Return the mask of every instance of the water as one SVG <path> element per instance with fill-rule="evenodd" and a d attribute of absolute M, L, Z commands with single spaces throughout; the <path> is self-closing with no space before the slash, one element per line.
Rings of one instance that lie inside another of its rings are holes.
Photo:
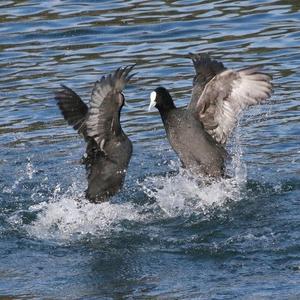
<path fill-rule="evenodd" d="M 300 221 L 299 210 L 300 170 L 299 126 L 300 6 L 297 1 L 282 0 L 246 1 L 91 1 L 23 1 L 3 0 L 0 4 L 0 45 L 1 49 L 0 108 L 0 295 L 17 299 L 300 299 Z M 158 112 L 148 113 L 149 93 L 160 84 L 170 89 L 179 107 L 189 102 L 193 72 L 192 64 L 184 55 L 197 51 L 208 52 L 229 67 L 241 68 L 248 65 L 263 64 L 274 79 L 274 96 L 263 105 L 250 109 L 243 117 L 228 146 L 234 158 L 229 166 L 233 177 L 207 187 L 181 169 L 177 158 L 167 142 Z M 73 88 L 88 102 L 93 81 L 119 67 L 135 63 L 138 74 L 124 92 L 130 107 L 123 109 L 122 124 L 135 146 L 124 189 L 108 203 L 97 205 L 88 203 L 83 197 L 86 184 L 84 167 L 80 163 L 85 144 L 63 120 L 53 98 L 54 91 L 63 83 Z"/>

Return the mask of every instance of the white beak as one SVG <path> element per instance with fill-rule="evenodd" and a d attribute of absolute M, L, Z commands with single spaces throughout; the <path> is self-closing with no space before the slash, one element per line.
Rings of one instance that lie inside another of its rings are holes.
<path fill-rule="evenodd" d="M 154 90 L 152 93 L 151 91 L 150 98 L 150 104 L 148 110 L 149 111 L 154 107 L 156 106 L 157 102 L 155 101 L 156 99 L 156 93 Z"/>

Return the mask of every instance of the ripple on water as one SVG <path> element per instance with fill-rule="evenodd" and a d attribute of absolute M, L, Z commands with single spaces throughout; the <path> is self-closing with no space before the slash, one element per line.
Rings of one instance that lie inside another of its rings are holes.
<path fill-rule="evenodd" d="M 268 0 L 232 1 L 228 0 L 178 1 L 72 1 L 32 1 L 2 0 L 0 14 L 1 75 L 0 80 L 0 256 L 1 290 L 15 298 L 23 293 L 30 298 L 143 298 L 190 299 L 260 298 L 299 298 L 299 240 L 299 116 L 300 14 L 298 1 Z M 264 65 L 267 72 L 273 76 L 274 96 L 259 108 L 250 109 L 240 122 L 237 136 L 228 147 L 234 156 L 230 174 L 232 178 L 206 185 L 180 168 L 176 156 L 167 143 L 164 128 L 157 112 L 146 113 L 150 92 L 160 84 L 169 89 L 178 106 L 184 106 L 190 99 L 193 73 L 192 62 L 186 58 L 187 52 L 208 52 L 229 67 L 239 68 L 255 64 Z M 124 190 L 109 202 L 97 206 L 84 200 L 85 171 L 79 160 L 84 151 L 84 143 L 63 120 L 53 98 L 54 91 L 63 83 L 71 87 L 88 103 L 94 81 L 118 67 L 135 63 L 138 73 L 124 92 L 131 107 L 122 110 L 122 125 L 135 145 Z"/>

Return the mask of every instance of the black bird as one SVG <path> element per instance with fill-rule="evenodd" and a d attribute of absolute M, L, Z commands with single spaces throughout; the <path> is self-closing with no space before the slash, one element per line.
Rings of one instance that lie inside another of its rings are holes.
<path fill-rule="evenodd" d="M 158 87 L 151 93 L 149 111 L 152 107 L 156 107 L 159 111 L 166 131 L 167 137 L 172 147 L 179 157 L 184 167 L 191 169 L 194 173 L 207 175 L 213 177 L 217 177 L 224 176 L 227 153 L 224 147 L 227 139 L 235 126 L 240 113 L 248 106 L 260 103 L 271 96 L 272 86 L 270 76 L 262 72 L 260 67 L 254 66 L 243 69 L 237 71 L 225 68 L 222 63 L 212 59 L 206 54 L 190 54 L 196 73 L 193 81 L 193 85 L 191 101 L 187 108 L 176 108 L 172 98 L 168 91 L 163 87 Z"/>
<path fill-rule="evenodd" d="M 83 136 L 87 144 L 86 152 L 84 160 L 87 172 L 88 186 L 86 193 L 86 197 L 92 202 L 103 202 L 119 191 L 123 184 L 128 164 L 132 154 L 132 143 L 122 129 L 120 122 L 120 116 L 121 110 L 125 102 L 125 98 L 122 91 L 126 84 L 134 74 L 128 75 L 134 66 L 128 66 L 126 67 L 117 69 L 114 73 L 107 76 L 103 76 L 100 80 L 96 82 L 93 88 L 89 105 L 89 108 L 76 93 L 66 86 L 62 85 L 63 89 L 55 94 L 55 98 L 60 109 L 66 121 Z"/>

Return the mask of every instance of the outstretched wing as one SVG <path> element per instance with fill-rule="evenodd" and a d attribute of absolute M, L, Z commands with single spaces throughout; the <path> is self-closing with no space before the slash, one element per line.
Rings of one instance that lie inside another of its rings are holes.
<path fill-rule="evenodd" d="M 123 103 L 123 98 L 122 91 L 125 85 L 131 78 L 134 74 L 128 75 L 134 66 L 128 66 L 126 67 L 117 69 L 114 73 L 107 76 L 103 76 L 100 80 L 95 83 L 91 96 L 89 113 L 86 121 L 87 135 L 95 140 L 95 141 L 102 151 L 104 144 L 110 134 L 119 134 L 114 129 L 114 123 L 120 121 L 115 119 L 119 117 L 119 111 Z"/>
<path fill-rule="evenodd" d="M 199 119 L 203 124 L 207 132 L 218 142 L 224 144 L 232 131 L 237 121 L 238 116 L 246 107 L 260 103 L 270 97 L 272 90 L 271 77 L 261 71 L 260 67 L 251 67 L 237 71 L 231 70 L 225 70 L 217 75 L 207 83 L 203 91 L 198 99 L 196 107 Z"/>
<path fill-rule="evenodd" d="M 67 121 L 69 125 L 73 126 L 73 128 L 84 135 L 85 135 L 85 129 L 84 122 L 88 111 L 88 107 L 75 92 L 71 89 L 64 85 L 61 85 L 63 89 L 55 93 L 55 98 L 60 109 L 63 115 L 65 120 Z"/>
<path fill-rule="evenodd" d="M 193 79 L 193 83 L 192 98 L 190 103 L 188 107 L 191 111 L 195 111 L 200 96 L 204 89 L 206 84 L 215 76 L 226 69 L 222 63 L 211 59 L 207 53 L 199 54 L 194 54 L 190 53 L 189 56 L 192 60 L 196 73 Z"/>

